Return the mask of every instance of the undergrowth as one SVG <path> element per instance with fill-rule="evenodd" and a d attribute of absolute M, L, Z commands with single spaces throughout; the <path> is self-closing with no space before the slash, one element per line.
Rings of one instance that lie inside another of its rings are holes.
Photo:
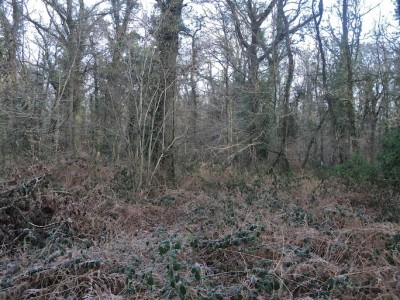
<path fill-rule="evenodd" d="M 299 175 L 257 174 L 229 169 L 200 168 L 197 174 L 184 180 L 178 190 L 154 189 L 152 193 L 121 192 L 124 188 L 124 171 L 109 165 L 99 166 L 86 159 L 82 158 L 45 165 L 39 164 L 20 169 L 0 167 L 3 175 L 0 193 L 0 232 L 2 239 L 0 265 L 0 299 L 345 299 L 396 299 L 400 293 L 400 253 L 399 196 L 395 191 L 368 185 L 348 186 L 339 181 L 330 179 L 320 180 L 311 175 Z"/>

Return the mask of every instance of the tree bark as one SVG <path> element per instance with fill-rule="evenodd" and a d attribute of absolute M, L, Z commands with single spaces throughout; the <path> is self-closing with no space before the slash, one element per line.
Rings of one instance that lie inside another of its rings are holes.
<path fill-rule="evenodd" d="M 161 12 L 157 30 L 156 37 L 161 69 L 160 74 L 159 99 L 158 105 L 156 111 L 156 131 L 158 134 L 158 138 L 153 160 L 156 165 L 160 162 L 161 171 L 164 175 L 165 183 L 172 186 L 176 185 L 174 142 L 175 144 L 175 104 L 177 93 L 177 59 L 179 47 L 179 34 L 181 27 L 181 17 L 183 6 L 183 0 L 157 0 L 157 5 Z"/>
<path fill-rule="evenodd" d="M 278 156 L 274 164 L 275 166 L 278 162 L 281 166 L 283 171 L 288 172 L 290 167 L 288 160 L 286 156 L 286 145 L 288 137 L 289 127 L 289 122 L 288 122 L 290 115 L 289 103 L 290 99 L 291 88 L 294 76 L 294 59 L 291 44 L 290 38 L 287 34 L 285 37 L 285 45 L 288 62 L 287 72 L 287 76 L 285 86 L 283 99 L 283 103 L 284 107 L 283 112 L 284 113 L 282 121 L 282 135 L 280 148 Z M 278 22 L 282 22 L 283 29 L 287 32 L 289 31 L 289 23 L 283 9 L 283 1 L 281 0 L 278 3 Z"/>

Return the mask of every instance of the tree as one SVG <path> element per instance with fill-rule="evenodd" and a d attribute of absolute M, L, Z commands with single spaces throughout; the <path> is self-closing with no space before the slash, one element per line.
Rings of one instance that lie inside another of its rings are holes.
<path fill-rule="evenodd" d="M 4 1 L 0 1 L 0 75 L 1 81 L 0 90 L 1 94 L 0 103 L 0 110 L 8 113 L 1 113 L 1 119 L 5 121 L 0 122 L 0 131 L 5 137 L 6 144 L 16 146 L 17 141 L 21 138 L 21 134 L 17 133 L 15 129 L 18 125 L 18 108 L 19 104 L 23 105 L 23 103 L 18 103 L 18 71 L 20 67 L 18 63 L 18 53 L 21 48 L 21 36 L 23 25 L 22 2 L 18 0 L 11 0 L 10 2 Z"/>
<path fill-rule="evenodd" d="M 289 2 L 282 0 L 273 0 L 267 6 L 254 0 L 242 1 L 225 0 L 232 15 L 233 20 L 237 37 L 247 56 L 247 66 L 248 72 L 246 78 L 247 83 L 246 86 L 247 96 L 244 104 L 249 122 L 247 126 L 247 131 L 250 137 L 250 144 L 253 145 L 253 158 L 259 157 L 264 159 L 268 158 L 269 147 L 268 132 L 270 125 L 270 120 L 273 119 L 269 111 L 271 106 L 270 100 L 275 108 L 277 93 L 277 68 L 280 59 L 278 47 L 281 47 L 282 42 L 288 43 L 286 38 L 291 36 L 304 27 L 313 20 L 314 16 L 305 16 L 300 13 L 306 4 L 303 0 L 299 2 L 293 13 L 287 13 L 288 17 L 281 17 L 286 14 L 285 7 Z M 267 94 L 273 94 L 272 99 L 262 99 L 260 92 L 260 82 L 259 78 L 260 64 L 267 59 L 268 61 L 268 80 L 269 90 Z M 274 24 L 273 17 L 270 18 L 272 32 L 267 32 L 265 28 L 265 22 L 272 14 L 276 8 L 278 11 L 278 23 Z M 287 24 L 283 25 L 282 18 L 286 18 Z M 290 85 L 292 75 L 290 73 L 288 77 Z M 286 98 L 290 93 L 290 87 L 289 92 L 285 94 Z M 292 66 L 287 71 L 292 72 Z M 268 38 L 268 34 L 273 37 Z M 285 49 L 289 49 L 286 44 Z M 277 8 L 278 5 L 281 9 Z"/>
<path fill-rule="evenodd" d="M 328 29 L 331 36 L 331 41 L 332 45 L 327 44 L 321 31 L 321 22 L 322 18 L 315 18 L 314 23 L 315 27 L 317 44 L 321 60 L 322 88 L 325 100 L 328 106 L 327 114 L 328 114 L 331 127 L 330 137 L 334 148 L 330 157 L 330 163 L 342 162 L 346 161 L 357 148 L 356 137 L 356 121 L 354 104 L 354 63 L 357 59 L 359 53 L 359 49 L 361 29 L 361 21 L 359 12 L 358 1 L 353 1 L 351 6 L 348 0 L 342 0 L 337 2 L 338 6 L 336 7 L 341 21 L 341 26 L 338 33 L 335 32 L 336 28 L 331 27 Z M 309 151 L 314 139 L 311 139 L 304 163 L 308 158 Z M 319 11 L 323 13 L 323 1 L 319 1 Z M 325 114 L 320 123 L 319 130 L 325 120 Z M 330 61 L 330 66 L 328 63 L 328 58 Z"/>
<path fill-rule="evenodd" d="M 123 146 L 125 139 L 132 141 L 135 135 L 133 128 L 128 123 L 133 124 L 135 116 L 132 100 L 126 92 L 130 87 L 128 78 L 130 70 L 128 60 L 132 53 L 131 52 L 137 50 L 132 47 L 136 42 L 137 38 L 134 30 L 129 30 L 129 25 L 132 21 L 135 13 L 137 12 L 138 4 L 136 0 L 109 0 L 111 8 L 110 14 L 112 18 L 111 26 L 112 30 L 107 30 L 108 50 L 110 56 L 110 60 L 104 69 L 105 76 L 104 99 L 102 114 L 104 135 L 102 144 L 107 148 L 111 148 L 110 151 L 115 159 L 120 155 L 121 149 L 132 151 Z M 124 113 L 124 107 L 128 107 L 128 112 Z M 127 137 L 121 139 L 117 136 Z M 125 115 L 127 118 L 120 118 Z M 129 130 L 124 130 L 127 126 Z M 125 86 L 125 89 L 121 88 Z"/>
<path fill-rule="evenodd" d="M 55 0 L 44 0 L 49 20 L 48 25 L 35 20 L 28 15 L 26 17 L 36 28 L 39 31 L 46 33 L 47 37 L 54 39 L 56 45 L 62 49 L 61 55 L 57 57 L 56 64 L 49 74 L 51 82 L 56 94 L 54 129 L 55 133 L 55 148 L 58 152 L 60 145 L 62 148 L 75 150 L 79 146 L 80 140 L 80 131 L 76 129 L 80 124 L 80 115 L 82 112 L 82 102 L 84 97 L 83 88 L 84 87 L 85 67 L 83 64 L 83 59 L 86 54 L 87 45 L 88 38 L 96 23 L 97 8 L 99 4 L 95 4 L 91 7 L 86 7 L 83 0 L 67 0 L 64 6 Z M 60 137 L 65 138 L 60 142 Z M 66 131 L 61 134 L 61 130 Z"/>
<path fill-rule="evenodd" d="M 286 54 L 288 59 L 287 68 L 287 76 L 285 85 L 284 89 L 283 102 L 283 117 L 281 131 L 281 143 L 279 153 L 277 158 L 274 163 L 274 165 L 279 162 L 280 162 L 284 171 L 289 171 L 289 163 L 286 156 L 285 151 L 286 144 L 289 136 L 290 124 L 289 125 L 290 117 L 289 104 L 291 93 L 291 88 L 294 77 L 295 66 L 294 65 L 294 56 L 292 51 L 291 42 L 289 35 L 287 34 L 285 37 L 285 46 Z M 281 27 L 284 32 L 289 32 L 289 23 L 284 11 L 283 1 L 278 1 L 278 26 Z"/>
<path fill-rule="evenodd" d="M 159 92 L 159 101 L 156 110 L 155 130 L 157 138 L 156 145 L 156 150 L 153 154 L 153 160 L 156 165 L 160 165 L 165 177 L 166 182 L 173 185 L 176 184 L 174 143 L 175 143 L 175 99 L 177 95 L 177 60 L 179 45 L 179 33 L 181 30 L 181 18 L 183 6 L 183 0 L 157 0 L 157 6 L 160 11 L 159 19 L 156 25 L 155 37 L 161 66 Z"/>
<path fill-rule="evenodd" d="M 350 18 L 348 10 L 349 6 L 348 0 L 342 0 L 342 9 L 341 14 L 342 28 L 342 32 L 340 44 L 340 56 L 339 67 L 336 79 L 339 97 L 336 109 L 338 124 L 336 131 L 338 139 L 338 152 L 339 162 L 342 163 L 348 159 L 354 150 L 354 144 L 356 135 L 355 114 L 353 104 L 353 82 L 354 78 L 353 73 L 353 59 L 352 55 L 357 55 L 358 48 L 356 46 L 359 40 L 353 40 L 351 45 L 349 39 L 349 28 Z M 356 39 L 359 39 L 359 33 L 355 29 Z M 355 19 L 359 17 L 354 14 Z"/>
<path fill-rule="evenodd" d="M 269 116 L 264 116 L 260 115 L 260 105 L 264 106 L 260 98 L 259 91 L 259 71 L 260 63 L 270 55 L 271 48 L 267 49 L 262 55 L 258 54 L 266 42 L 264 39 L 264 33 L 262 28 L 263 24 L 271 14 L 278 1 L 276 0 L 271 1 L 268 6 L 263 7 L 251 0 L 246 3 L 226 0 L 227 5 L 231 11 L 236 33 L 240 43 L 247 55 L 248 74 L 247 79 L 247 87 L 245 87 L 247 94 L 245 106 L 245 118 L 249 120 L 249 124 L 247 126 L 247 130 L 250 135 L 250 143 L 253 149 L 253 157 L 261 156 L 261 158 L 268 158 L 268 140 L 259 137 L 265 137 L 266 128 L 261 127 L 268 127 L 268 122 Z M 246 19 L 244 23 L 238 16 L 244 14 Z M 266 122 L 260 122 L 256 119 L 265 119 Z M 244 29 L 242 24 L 248 24 Z"/>

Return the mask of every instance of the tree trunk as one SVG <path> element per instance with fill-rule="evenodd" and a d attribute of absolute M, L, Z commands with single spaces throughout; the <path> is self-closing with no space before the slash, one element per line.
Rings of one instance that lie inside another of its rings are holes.
<path fill-rule="evenodd" d="M 294 76 L 294 61 L 290 38 L 287 34 L 285 37 L 285 46 L 287 54 L 288 63 L 287 76 L 285 86 L 283 100 L 284 104 L 283 111 L 282 128 L 281 135 L 282 133 L 281 142 L 279 153 L 274 165 L 278 163 L 281 165 L 283 171 L 289 171 L 289 164 L 288 160 L 286 156 L 286 145 L 288 137 L 289 127 L 289 122 L 290 114 L 289 105 L 291 89 L 292 84 Z M 282 22 L 283 27 L 286 33 L 289 31 L 289 24 L 284 12 L 283 7 L 283 1 L 278 1 L 278 22 Z"/>
<path fill-rule="evenodd" d="M 156 165 L 160 162 L 161 172 L 163 174 L 166 184 L 176 186 L 175 161 L 174 145 L 175 139 L 175 102 L 177 94 L 177 58 L 179 46 L 179 35 L 181 23 L 181 16 L 183 5 L 183 0 L 157 0 L 158 7 L 161 11 L 156 37 L 161 69 L 160 73 L 159 102 L 156 111 L 156 132 L 162 134 L 158 136 L 156 149 L 153 160 Z"/>
<path fill-rule="evenodd" d="M 348 159 L 353 152 L 353 148 L 356 134 L 355 123 L 355 116 L 353 104 L 353 75 L 352 56 L 349 43 L 349 31 L 348 26 L 349 22 L 348 17 L 348 0 L 342 0 L 342 28 L 341 51 L 341 65 L 344 72 L 345 80 L 344 87 L 345 91 L 340 100 L 338 114 L 344 114 L 340 116 L 341 121 L 339 125 L 339 130 L 338 134 L 339 142 L 339 162 L 342 163 Z"/>

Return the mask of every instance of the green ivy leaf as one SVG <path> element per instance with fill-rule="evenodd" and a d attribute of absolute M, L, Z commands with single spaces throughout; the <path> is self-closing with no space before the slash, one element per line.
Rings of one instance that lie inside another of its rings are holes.
<path fill-rule="evenodd" d="M 280 289 L 280 282 L 276 280 L 274 280 L 273 283 L 273 289 L 276 291 Z"/>
<path fill-rule="evenodd" d="M 167 253 L 170 249 L 170 241 L 168 240 L 164 240 L 166 241 L 162 241 L 158 248 L 160 255 L 163 255 Z"/>
<path fill-rule="evenodd" d="M 170 286 L 175 289 L 176 287 L 176 283 L 173 279 L 171 282 L 170 280 Z"/>
<path fill-rule="evenodd" d="M 186 287 L 182 284 L 181 286 L 180 284 L 179 291 L 179 292 L 181 296 L 185 296 L 187 292 L 187 291 Z"/>
<path fill-rule="evenodd" d="M 202 280 L 201 279 L 201 277 L 200 272 L 196 271 L 194 275 L 195 279 L 198 281 Z"/>
<path fill-rule="evenodd" d="M 220 300 L 224 300 L 222 296 L 218 294 L 215 294 L 215 299 Z"/>
<path fill-rule="evenodd" d="M 198 249 L 199 247 L 199 241 L 197 237 L 196 237 L 190 242 L 190 246 L 195 249 Z"/>
<path fill-rule="evenodd" d="M 177 262 L 175 262 L 177 261 L 173 262 L 173 270 L 175 271 L 179 271 L 181 269 L 181 265 Z"/>
<path fill-rule="evenodd" d="M 154 283 L 154 279 L 152 275 L 153 274 L 148 274 L 146 280 L 147 285 L 152 286 L 153 286 L 155 282 Z"/>

